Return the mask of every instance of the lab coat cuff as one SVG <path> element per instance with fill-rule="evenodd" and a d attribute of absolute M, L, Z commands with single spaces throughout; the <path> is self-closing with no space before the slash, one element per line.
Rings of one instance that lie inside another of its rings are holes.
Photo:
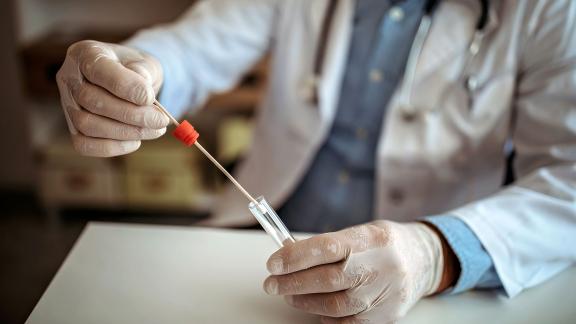
<path fill-rule="evenodd" d="M 498 276 L 494 273 L 492 259 L 484 249 L 480 241 L 471 229 L 461 220 L 453 216 L 446 215 L 434 216 L 425 218 L 425 221 L 435 226 L 443 235 L 457 257 L 460 264 L 460 275 L 456 282 L 455 286 L 444 292 L 450 294 L 456 294 L 482 285 L 482 282 L 488 277 Z M 498 277 L 489 280 L 499 282 Z M 490 276 L 491 272 L 494 275 Z"/>

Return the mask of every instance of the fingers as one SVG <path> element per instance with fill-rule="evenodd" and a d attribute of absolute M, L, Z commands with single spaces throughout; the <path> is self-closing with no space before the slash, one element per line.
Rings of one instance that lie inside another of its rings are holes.
<path fill-rule="evenodd" d="M 292 306 L 301 310 L 309 313 L 332 317 L 342 317 L 354 315 L 365 311 L 369 305 L 360 299 L 349 296 L 345 291 L 331 293 L 303 295 L 291 295 L 285 296 L 286 302 Z"/>
<path fill-rule="evenodd" d="M 367 321 L 360 319 L 355 318 L 357 317 L 351 316 L 339 318 L 328 317 L 322 316 L 319 321 L 323 324 L 367 324 L 371 322 Z"/>
<path fill-rule="evenodd" d="M 104 46 L 100 42 L 84 41 L 76 44 L 72 51 L 78 58 L 80 71 L 84 77 L 92 83 L 101 87 L 120 98 L 131 102 L 137 105 L 150 105 L 154 102 L 155 95 L 151 80 L 149 80 L 144 76 L 122 65 L 119 58 L 112 50 L 110 46 Z M 134 59 L 143 59 L 143 57 L 135 57 Z M 135 50 L 134 56 L 138 55 Z"/>
<path fill-rule="evenodd" d="M 73 134 L 72 139 L 73 145 L 76 151 L 85 156 L 100 157 L 109 157 L 122 155 L 134 152 L 140 147 L 141 143 L 140 141 L 120 141 L 108 139 L 95 138 L 87 137 L 81 134 Z"/>
<path fill-rule="evenodd" d="M 269 272 L 274 275 L 279 275 L 299 271 L 323 264 L 338 262 L 344 260 L 353 252 L 358 252 L 387 245 L 390 240 L 390 230 L 386 227 L 382 227 L 369 224 L 352 227 L 338 232 L 323 234 L 285 246 L 273 254 L 268 260 L 267 265 Z"/>
<path fill-rule="evenodd" d="M 134 141 L 155 139 L 165 134 L 166 128 L 159 129 L 143 128 L 118 122 L 111 119 L 87 112 L 83 110 L 72 110 L 68 112 L 74 126 L 82 134 L 89 137 L 109 139 Z"/>
<path fill-rule="evenodd" d="M 155 97 L 155 88 L 159 88 L 162 82 L 162 69 L 158 62 L 134 49 L 114 44 L 107 44 L 94 41 L 81 41 L 69 47 L 64 64 L 57 74 L 57 81 L 60 92 L 62 104 L 75 149 L 84 155 L 103 157 L 121 155 L 135 151 L 141 144 L 140 140 L 154 139 L 163 135 L 169 122 L 168 118 L 151 105 Z M 127 62 L 127 67 L 122 65 Z"/>
<path fill-rule="evenodd" d="M 400 257 L 409 258 L 414 256 L 404 254 L 410 250 L 399 244 L 401 240 L 400 233 L 387 223 L 374 223 L 353 227 L 339 232 L 320 235 L 285 246 L 272 255 L 268 262 L 268 268 L 273 275 L 266 279 L 264 286 L 266 293 L 284 295 L 289 304 L 303 311 L 324 316 L 323 321 L 330 323 L 387 323 L 401 317 L 412 302 L 412 282 L 407 283 L 407 275 L 404 269 L 406 265 Z M 412 243 L 418 239 L 409 239 L 407 244 Z"/>
<path fill-rule="evenodd" d="M 266 279 L 264 283 L 264 289 L 268 294 L 275 295 L 293 295 L 334 292 L 348 289 L 354 286 L 355 282 L 355 277 L 350 275 L 345 272 L 343 263 L 334 263 L 331 264 L 319 266 L 306 270 L 279 276 L 271 276 Z"/>
<path fill-rule="evenodd" d="M 156 58 L 143 54 L 144 59 L 140 60 L 134 60 L 122 61 L 122 64 L 127 68 L 137 73 L 142 76 L 151 84 L 156 94 L 159 91 L 163 81 L 163 73 L 160 62 L 158 62 Z"/>
<path fill-rule="evenodd" d="M 72 90 L 75 101 L 83 108 L 95 114 L 107 117 L 131 125 L 145 128 L 160 129 L 167 127 L 170 121 L 166 116 L 153 106 L 139 106 L 127 101 L 118 98 L 112 95 L 102 88 L 86 82 Z"/>
<path fill-rule="evenodd" d="M 328 317 L 322 316 L 319 321 L 323 324 L 365 324 L 367 323 L 361 320 L 358 320 L 353 316 L 338 318 Z"/>
<path fill-rule="evenodd" d="M 395 324 L 398 322 L 395 320 L 382 320 L 374 321 L 366 319 L 355 317 L 357 316 L 352 316 L 337 318 L 321 316 L 320 321 L 323 324 L 370 324 L 372 323 L 377 324 L 375 323 L 382 324 Z"/>
<path fill-rule="evenodd" d="M 69 87 L 69 84 L 73 86 L 79 85 L 80 81 L 73 79 L 73 78 L 68 81 L 62 76 L 65 70 L 70 68 L 70 64 L 68 58 L 61 69 L 57 74 L 56 79 L 60 94 L 61 103 L 66 121 L 70 132 L 72 135 L 76 135 L 78 132 L 74 126 L 70 117 L 69 111 L 75 110 L 79 110 L 80 108 L 76 102 L 75 102 L 71 92 L 72 91 Z"/>
<path fill-rule="evenodd" d="M 273 254 L 269 259 L 267 263 L 267 267 L 270 273 L 274 275 L 280 275 L 303 270 L 320 265 L 338 262 L 345 259 L 349 253 L 349 250 L 338 237 L 336 233 L 329 233 L 320 235 L 304 240 L 298 241 L 292 244 L 285 246 Z"/>

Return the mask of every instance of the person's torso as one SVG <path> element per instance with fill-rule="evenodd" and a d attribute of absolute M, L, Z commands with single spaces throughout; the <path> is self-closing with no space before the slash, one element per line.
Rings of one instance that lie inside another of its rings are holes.
<path fill-rule="evenodd" d="M 522 31 L 526 23 L 519 18 L 523 4 L 517 1 L 491 1 L 491 10 L 484 40 L 475 58 L 470 62 L 469 45 L 474 35 L 479 13 L 478 0 L 444 0 L 435 11 L 431 27 L 415 65 L 414 79 L 408 90 L 405 83 L 400 84 L 394 93 L 382 118 L 381 132 L 375 152 L 376 164 L 375 217 L 397 220 L 411 220 L 417 217 L 441 213 L 496 192 L 502 185 L 505 161 L 504 146 L 510 135 L 512 108 Z M 274 207 L 280 207 L 297 187 L 329 134 L 338 107 L 353 27 L 353 1 L 342 1 L 335 14 L 319 89 L 320 106 L 316 107 L 308 101 L 307 89 L 327 0 L 296 0 L 282 3 L 275 34 L 269 90 L 260 111 L 252 147 L 239 172 L 239 178 L 250 190 L 267 197 Z M 250 222 L 248 214 L 243 217 L 243 199 L 231 190 L 226 193 L 216 214 L 224 219 L 219 223 L 237 224 Z M 408 103 L 402 97 L 407 91 L 410 95 Z M 468 66 L 468 72 L 463 76 L 463 67 Z"/>

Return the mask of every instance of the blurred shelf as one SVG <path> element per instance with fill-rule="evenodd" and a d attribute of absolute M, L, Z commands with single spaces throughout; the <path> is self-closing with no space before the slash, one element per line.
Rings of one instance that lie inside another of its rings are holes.
<path fill-rule="evenodd" d="M 202 164 L 198 163 L 198 153 L 167 137 L 148 143 L 135 153 L 115 158 L 94 158 L 81 156 L 73 149 L 68 136 L 64 136 L 53 141 L 39 152 L 40 177 L 39 182 L 39 195 L 46 209 L 61 209 L 65 207 L 84 207 L 93 208 L 98 207 L 143 210 L 161 210 L 207 212 L 211 209 L 215 193 L 204 181 Z"/>
<path fill-rule="evenodd" d="M 55 100 L 47 100 L 42 102 L 30 101 L 28 102 L 29 114 L 30 136 L 32 149 L 37 152 L 51 143 L 56 138 L 64 136 L 68 134 L 68 128 L 59 101 Z"/>

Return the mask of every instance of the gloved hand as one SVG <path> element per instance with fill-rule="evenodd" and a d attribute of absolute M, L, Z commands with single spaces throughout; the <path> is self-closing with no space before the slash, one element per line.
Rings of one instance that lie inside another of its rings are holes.
<path fill-rule="evenodd" d="M 69 48 L 63 65 L 57 74 L 57 80 L 62 104 L 75 149 L 84 155 L 104 157 L 126 154 L 138 149 L 142 140 L 158 138 L 165 133 L 169 119 L 152 106 L 156 93 L 160 88 L 163 79 L 162 68 L 158 61 L 152 57 L 129 47 L 92 41 L 82 41 L 74 44 Z"/>
<path fill-rule="evenodd" d="M 307 312 L 321 315 L 322 323 L 393 323 L 404 315 L 420 299 L 436 292 L 442 278 L 444 263 L 442 244 L 438 235 L 426 225 L 419 223 L 402 224 L 386 221 L 379 221 L 350 228 L 338 232 L 323 234 L 287 245 L 276 252 L 270 257 L 267 263 L 268 270 L 272 275 L 265 280 L 264 289 L 268 294 L 283 295 L 290 305 Z"/>

